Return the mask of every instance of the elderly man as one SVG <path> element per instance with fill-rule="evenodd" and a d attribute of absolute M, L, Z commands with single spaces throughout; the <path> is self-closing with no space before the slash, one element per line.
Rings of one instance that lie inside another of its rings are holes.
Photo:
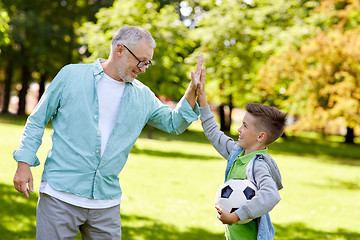
<path fill-rule="evenodd" d="M 74 239 L 80 229 L 83 239 L 121 239 L 121 229 L 120 208 L 121 192 L 118 176 L 127 161 L 128 155 L 143 128 L 147 123 L 164 131 L 174 134 L 180 134 L 194 121 L 198 119 L 199 111 L 196 102 L 196 93 L 203 57 L 199 57 L 196 71 L 184 95 L 175 108 L 171 109 L 160 102 L 149 88 L 135 78 L 138 74 L 143 73 L 151 66 L 155 41 L 147 30 L 136 26 L 123 26 L 113 36 L 110 55 L 107 60 L 99 59 L 91 64 L 70 64 L 61 69 L 47 89 L 26 123 L 19 149 L 14 151 L 13 156 L 18 163 L 18 167 L 14 177 L 14 187 L 28 198 L 33 189 L 33 179 L 30 167 L 40 165 L 36 153 L 41 143 L 45 127 L 51 118 L 53 127 L 52 137 L 53 145 L 47 156 L 41 181 L 37 215 L 36 239 Z"/>

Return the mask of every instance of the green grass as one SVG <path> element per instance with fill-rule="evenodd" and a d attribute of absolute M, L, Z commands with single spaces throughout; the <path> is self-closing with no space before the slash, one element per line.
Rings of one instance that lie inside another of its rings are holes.
<path fill-rule="evenodd" d="M 123 192 L 121 208 L 123 240 L 217 240 L 224 239 L 224 230 L 222 225 L 216 218 L 213 203 L 216 190 L 222 183 L 226 163 L 207 141 L 202 132 L 198 131 L 199 123 L 192 124 L 190 131 L 178 136 L 174 136 L 153 130 L 153 139 L 147 139 L 147 130 L 143 132 L 131 153 L 124 169 L 120 174 L 120 181 Z M 284 189 L 279 192 L 283 200 L 269 213 L 277 231 L 275 239 L 360 239 L 360 170 L 360 145 L 350 145 L 318 139 L 296 138 L 281 139 L 269 147 L 270 154 L 276 159 L 283 177 Z M 0 192 L 0 233 L 1 239 L 35 239 L 35 213 L 37 198 L 37 191 L 27 200 L 12 187 L 12 179 L 17 166 L 12 157 L 12 151 L 18 147 L 20 140 L 24 122 L 18 119 L 14 123 L 10 117 L 2 118 L 0 114 L 0 170 Z M 47 150 L 51 147 L 50 129 L 46 129 L 43 140 L 43 144 L 39 150 L 38 156 L 43 164 Z M 35 179 L 35 190 L 38 189 L 43 165 L 31 169 Z"/>

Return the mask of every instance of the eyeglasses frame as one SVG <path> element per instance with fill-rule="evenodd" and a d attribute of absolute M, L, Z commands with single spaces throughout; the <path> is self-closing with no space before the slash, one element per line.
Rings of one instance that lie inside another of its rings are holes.
<path fill-rule="evenodd" d="M 139 61 L 137 65 L 138 68 L 143 68 L 141 67 L 146 66 L 147 68 L 152 65 L 152 63 L 149 59 L 149 62 L 147 63 L 138 59 L 138 57 L 124 44 L 122 44 L 129 52 L 137 61 Z"/>

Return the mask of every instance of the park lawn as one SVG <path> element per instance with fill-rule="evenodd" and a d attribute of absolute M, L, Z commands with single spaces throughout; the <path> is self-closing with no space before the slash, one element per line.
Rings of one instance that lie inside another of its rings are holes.
<path fill-rule="evenodd" d="M 177 137 L 154 130 L 152 139 L 146 139 L 147 131 L 143 132 L 129 156 L 129 160 L 119 177 L 123 192 L 121 208 L 123 240 L 216 240 L 224 239 L 223 225 L 216 219 L 213 203 L 216 190 L 222 183 L 226 163 L 207 141 L 202 132 L 198 131 L 198 123 L 194 123 L 191 130 Z M 281 139 L 269 147 L 269 153 L 276 159 L 283 177 L 284 189 L 280 191 L 282 200 L 270 213 L 277 232 L 275 239 L 360 239 L 359 221 L 360 211 L 360 151 L 359 145 L 347 145 L 321 140 L 297 139 L 290 138 L 286 140 Z M 0 119 L 0 170 L 0 187 L 2 193 L 0 197 L 0 239 L 35 239 L 35 212 L 42 167 L 48 150 L 51 146 L 50 129 L 46 129 L 43 139 L 43 144 L 37 154 L 42 164 L 38 167 L 32 169 L 35 180 L 34 186 L 36 191 L 28 200 L 15 191 L 12 185 L 12 179 L 17 166 L 11 155 L 18 146 L 23 128 L 23 122 L 10 123 Z"/>

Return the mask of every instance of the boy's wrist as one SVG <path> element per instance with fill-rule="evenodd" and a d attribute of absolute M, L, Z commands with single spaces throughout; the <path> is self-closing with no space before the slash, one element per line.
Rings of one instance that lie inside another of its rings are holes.
<path fill-rule="evenodd" d="M 235 212 L 233 212 L 230 214 L 232 223 L 236 223 L 236 222 L 240 221 L 240 220 L 238 216 Z"/>
<path fill-rule="evenodd" d="M 207 103 L 206 96 L 204 95 L 199 95 L 198 98 L 199 99 L 199 103 L 200 107 L 207 107 L 208 105 L 208 101 Z"/>

